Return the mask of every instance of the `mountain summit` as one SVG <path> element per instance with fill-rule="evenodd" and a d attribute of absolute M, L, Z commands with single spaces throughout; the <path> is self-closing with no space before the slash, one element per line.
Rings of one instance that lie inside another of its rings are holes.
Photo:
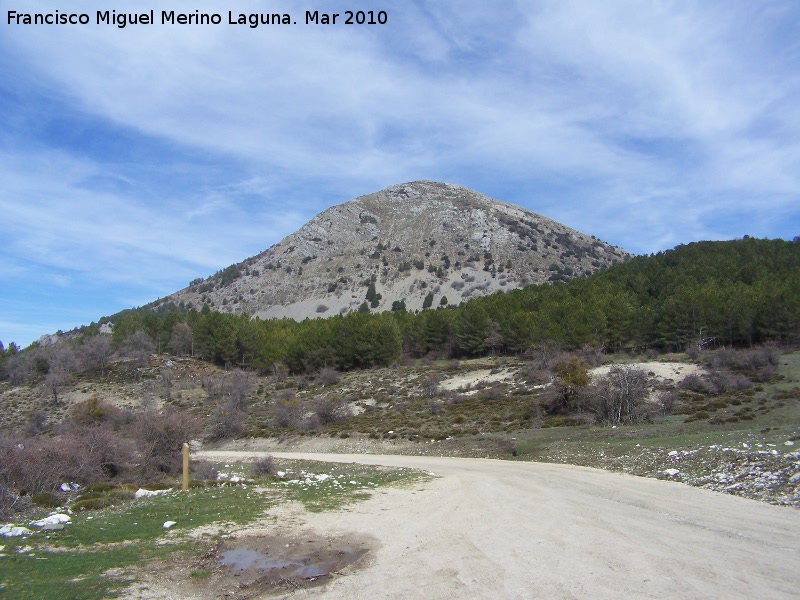
<path fill-rule="evenodd" d="M 266 318 L 288 317 L 299 320 L 362 310 L 381 311 L 403 308 L 411 310 L 457 304 L 470 298 L 549 281 L 564 280 L 598 271 L 631 256 L 625 251 L 521 208 L 492 199 L 462 186 L 426 181 L 392 185 L 384 190 L 351 200 L 320 213 L 297 231 L 260 254 L 222 270 L 205 280 L 194 280 L 190 286 L 164 299 L 199 309 L 206 303 L 211 309 Z"/>

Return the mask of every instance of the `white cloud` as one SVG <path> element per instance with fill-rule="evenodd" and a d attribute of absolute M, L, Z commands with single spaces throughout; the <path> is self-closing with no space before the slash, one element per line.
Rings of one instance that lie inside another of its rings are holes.
<path fill-rule="evenodd" d="M 304 219 L 294 211 L 282 211 L 273 218 L 267 205 L 262 212 L 248 213 L 238 208 L 230 194 L 223 199 L 217 190 L 205 190 L 198 200 L 196 193 L 162 202 L 135 195 L 114 195 L 85 188 L 85 182 L 101 170 L 102 166 L 52 152 L 21 156 L 5 155 L 0 162 L 0 178 L 3 182 L 0 209 L 4 217 L 2 229 L 19 261 L 15 271 L 36 269 L 36 265 L 59 269 L 78 277 L 98 277 L 109 282 L 147 281 L 152 285 L 164 279 L 174 282 L 177 273 L 190 278 L 216 270 L 219 266 L 239 261 L 255 248 L 271 239 L 276 241 L 292 227 L 301 225 Z M 62 273 L 57 279 L 62 285 L 69 280 Z"/>
<path fill-rule="evenodd" d="M 68 28 L 15 36 L 29 59 L 93 113 L 143 132 L 284 171 L 286 177 L 310 176 L 368 183 L 412 179 L 433 165 L 452 171 L 479 163 L 503 176 L 524 173 L 638 179 L 661 184 L 677 176 L 695 178 L 704 165 L 721 163 L 709 173 L 740 166 L 725 155 L 748 138 L 743 132 L 770 107 L 796 95 L 797 77 L 778 67 L 763 69 L 764 58 L 776 64 L 774 43 L 754 36 L 739 42 L 755 18 L 768 33 L 778 19 L 767 10 L 699 4 L 561 3 L 517 2 L 489 10 L 479 2 L 419 3 L 393 12 L 404 29 L 363 33 L 351 29 L 271 28 L 268 35 L 230 27 L 125 29 L 93 27 L 78 39 Z M 663 156 L 642 154 L 626 145 L 667 139 L 696 149 L 701 162 L 685 174 L 663 164 Z M 406 32 L 433 56 L 429 58 L 396 46 Z M 785 163 L 786 150 L 771 139 L 769 150 Z M 754 172 L 754 180 L 770 171 L 771 162 Z M 784 106 L 795 121 L 798 109 Z M 200 10 L 220 7 L 200 2 Z M 796 174 L 787 184 L 797 186 Z M 697 184 L 715 185 L 718 179 Z"/>

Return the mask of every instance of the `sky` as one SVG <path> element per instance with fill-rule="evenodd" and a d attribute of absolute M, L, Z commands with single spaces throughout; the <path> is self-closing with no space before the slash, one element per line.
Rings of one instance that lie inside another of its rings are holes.
<path fill-rule="evenodd" d="M 196 0 L 0 0 L 0 340 L 25 347 L 43 334 L 72 329 L 125 309 L 146 304 L 266 249 L 326 208 L 397 183 L 426 179 L 459 184 L 532 211 L 637 254 L 648 254 L 695 241 L 752 237 L 794 239 L 800 227 L 800 1 L 788 1 L 446 0 Z M 154 12 L 156 24 L 120 27 L 96 23 L 97 10 Z M 89 24 L 23 25 L 9 13 L 88 14 Z M 228 13 L 287 13 L 296 24 L 248 26 L 228 23 Z M 220 14 L 220 25 L 161 25 L 161 11 Z M 384 12 L 386 24 L 345 25 L 346 10 Z M 305 24 L 306 10 L 340 14 L 335 25 Z"/>

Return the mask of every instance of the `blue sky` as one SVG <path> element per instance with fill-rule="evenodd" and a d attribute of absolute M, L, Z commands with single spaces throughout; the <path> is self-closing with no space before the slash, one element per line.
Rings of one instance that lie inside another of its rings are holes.
<path fill-rule="evenodd" d="M 800 2 L 543 1 L 237 0 L 226 1 L 130 0 L 110 4 L 96 0 L 0 0 L 0 340 L 26 345 L 45 333 L 69 329 L 129 307 L 142 305 L 269 247 L 325 208 L 396 183 L 424 179 L 454 182 L 521 206 L 636 253 L 651 253 L 693 241 L 750 236 L 793 239 L 800 229 Z M 222 26 L 114 26 L 93 24 L 96 10 L 124 11 L 198 10 L 222 14 Z M 347 8 L 388 12 L 384 26 L 303 26 L 306 9 L 343 13 Z M 89 13 L 92 25 L 17 26 L 7 24 L 7 11 L 54 12 Z M 290 12 L 299 25 L 249 27 L 226 25 L 228 12 Z"/>

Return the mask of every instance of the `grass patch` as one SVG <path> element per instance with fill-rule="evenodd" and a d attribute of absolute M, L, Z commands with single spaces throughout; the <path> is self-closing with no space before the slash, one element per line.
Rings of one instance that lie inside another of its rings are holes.
<path fill-rule="evenodd" d="M 205 579 L 211 577 L 211 571 L 208 569 L 199 569 L 201 570 L 192 571 L 189 576 L 194 579 Z"/>
<path fill-rule="evenodd" d="M 176 552 L 196 553 L 196 544 L 185 535 L 196 528 L 216 524 L 227 529 L 255 521 L 279 501 L 300 501 L 311 511 L 331 510 L 369 497 L 369 491 L 382 486 L 409 483 L 428 476 L 414 470 L 298 461 L 279 461 L 276 467 L 287 472 L 287 477 L 282 480 L 267 476 L 256 480 L 257 486 L 248 484 L 228 484 L 194 488 L 186 492 L 176 491 L 154 497 L 125 501 L 108 507 L 74 514 L 72 522 L 62 530 L 46 532 L 38 530 L 28 537 L 3 539 L 0 560 L 0 596 L 11 598 L 34 598 L 44 600 L 59 600 L 63 598 L 90 600 L 114 597 L 132 581 L 128 569 L 156 560 L 162 560 Z M 107 502 L 118 488 L 108 488 L 87 493 L 83 502 Z M 211 576 L 206 569 L 190 573 L 193 580 Z M 168 531 L 162 525 L 167 521 L 177 521 Z M 261 493 L 256 487 L 282 493 Z M 236 467 L 244 473 L 247 465 Z"/>
<path fill-rule="evenodd" d="M 349 464 L 336 464 L 304 461 L 302 469 L 298 471 L 296 466 L 286 473 L 284 480 L 272 483 L 277 487 L 287 490 L 288 498 L 302 503 L 307 511 L 314 512 L 338 509 L 348 504 L 369 498 L 372 491 L 380 487 L 392 485 L 408 485 L 429 477 L 419 471 L 405 468 L 383 467 Z"/>
<path fill-rule="evenodd" d="M 113 579 L 101 575 L 107 570 L 136 564 L 143 559 L 152 559 L 153 551 L 136 545 L 126 547 L 76 553 L 47 551 L 38 549 L 20 554 L 15 553 L 22 547 L 12 543 L 12 547 L 5 550 L 15 554 L 0 559 L 0 579 L 2 583 L 0 595 L 10 598 L 34 598 L 44 600 L 65 598 L 78 599 L 99 599 L 113 597 L 116 591 L 129 582 L 125 578 Z"/>

